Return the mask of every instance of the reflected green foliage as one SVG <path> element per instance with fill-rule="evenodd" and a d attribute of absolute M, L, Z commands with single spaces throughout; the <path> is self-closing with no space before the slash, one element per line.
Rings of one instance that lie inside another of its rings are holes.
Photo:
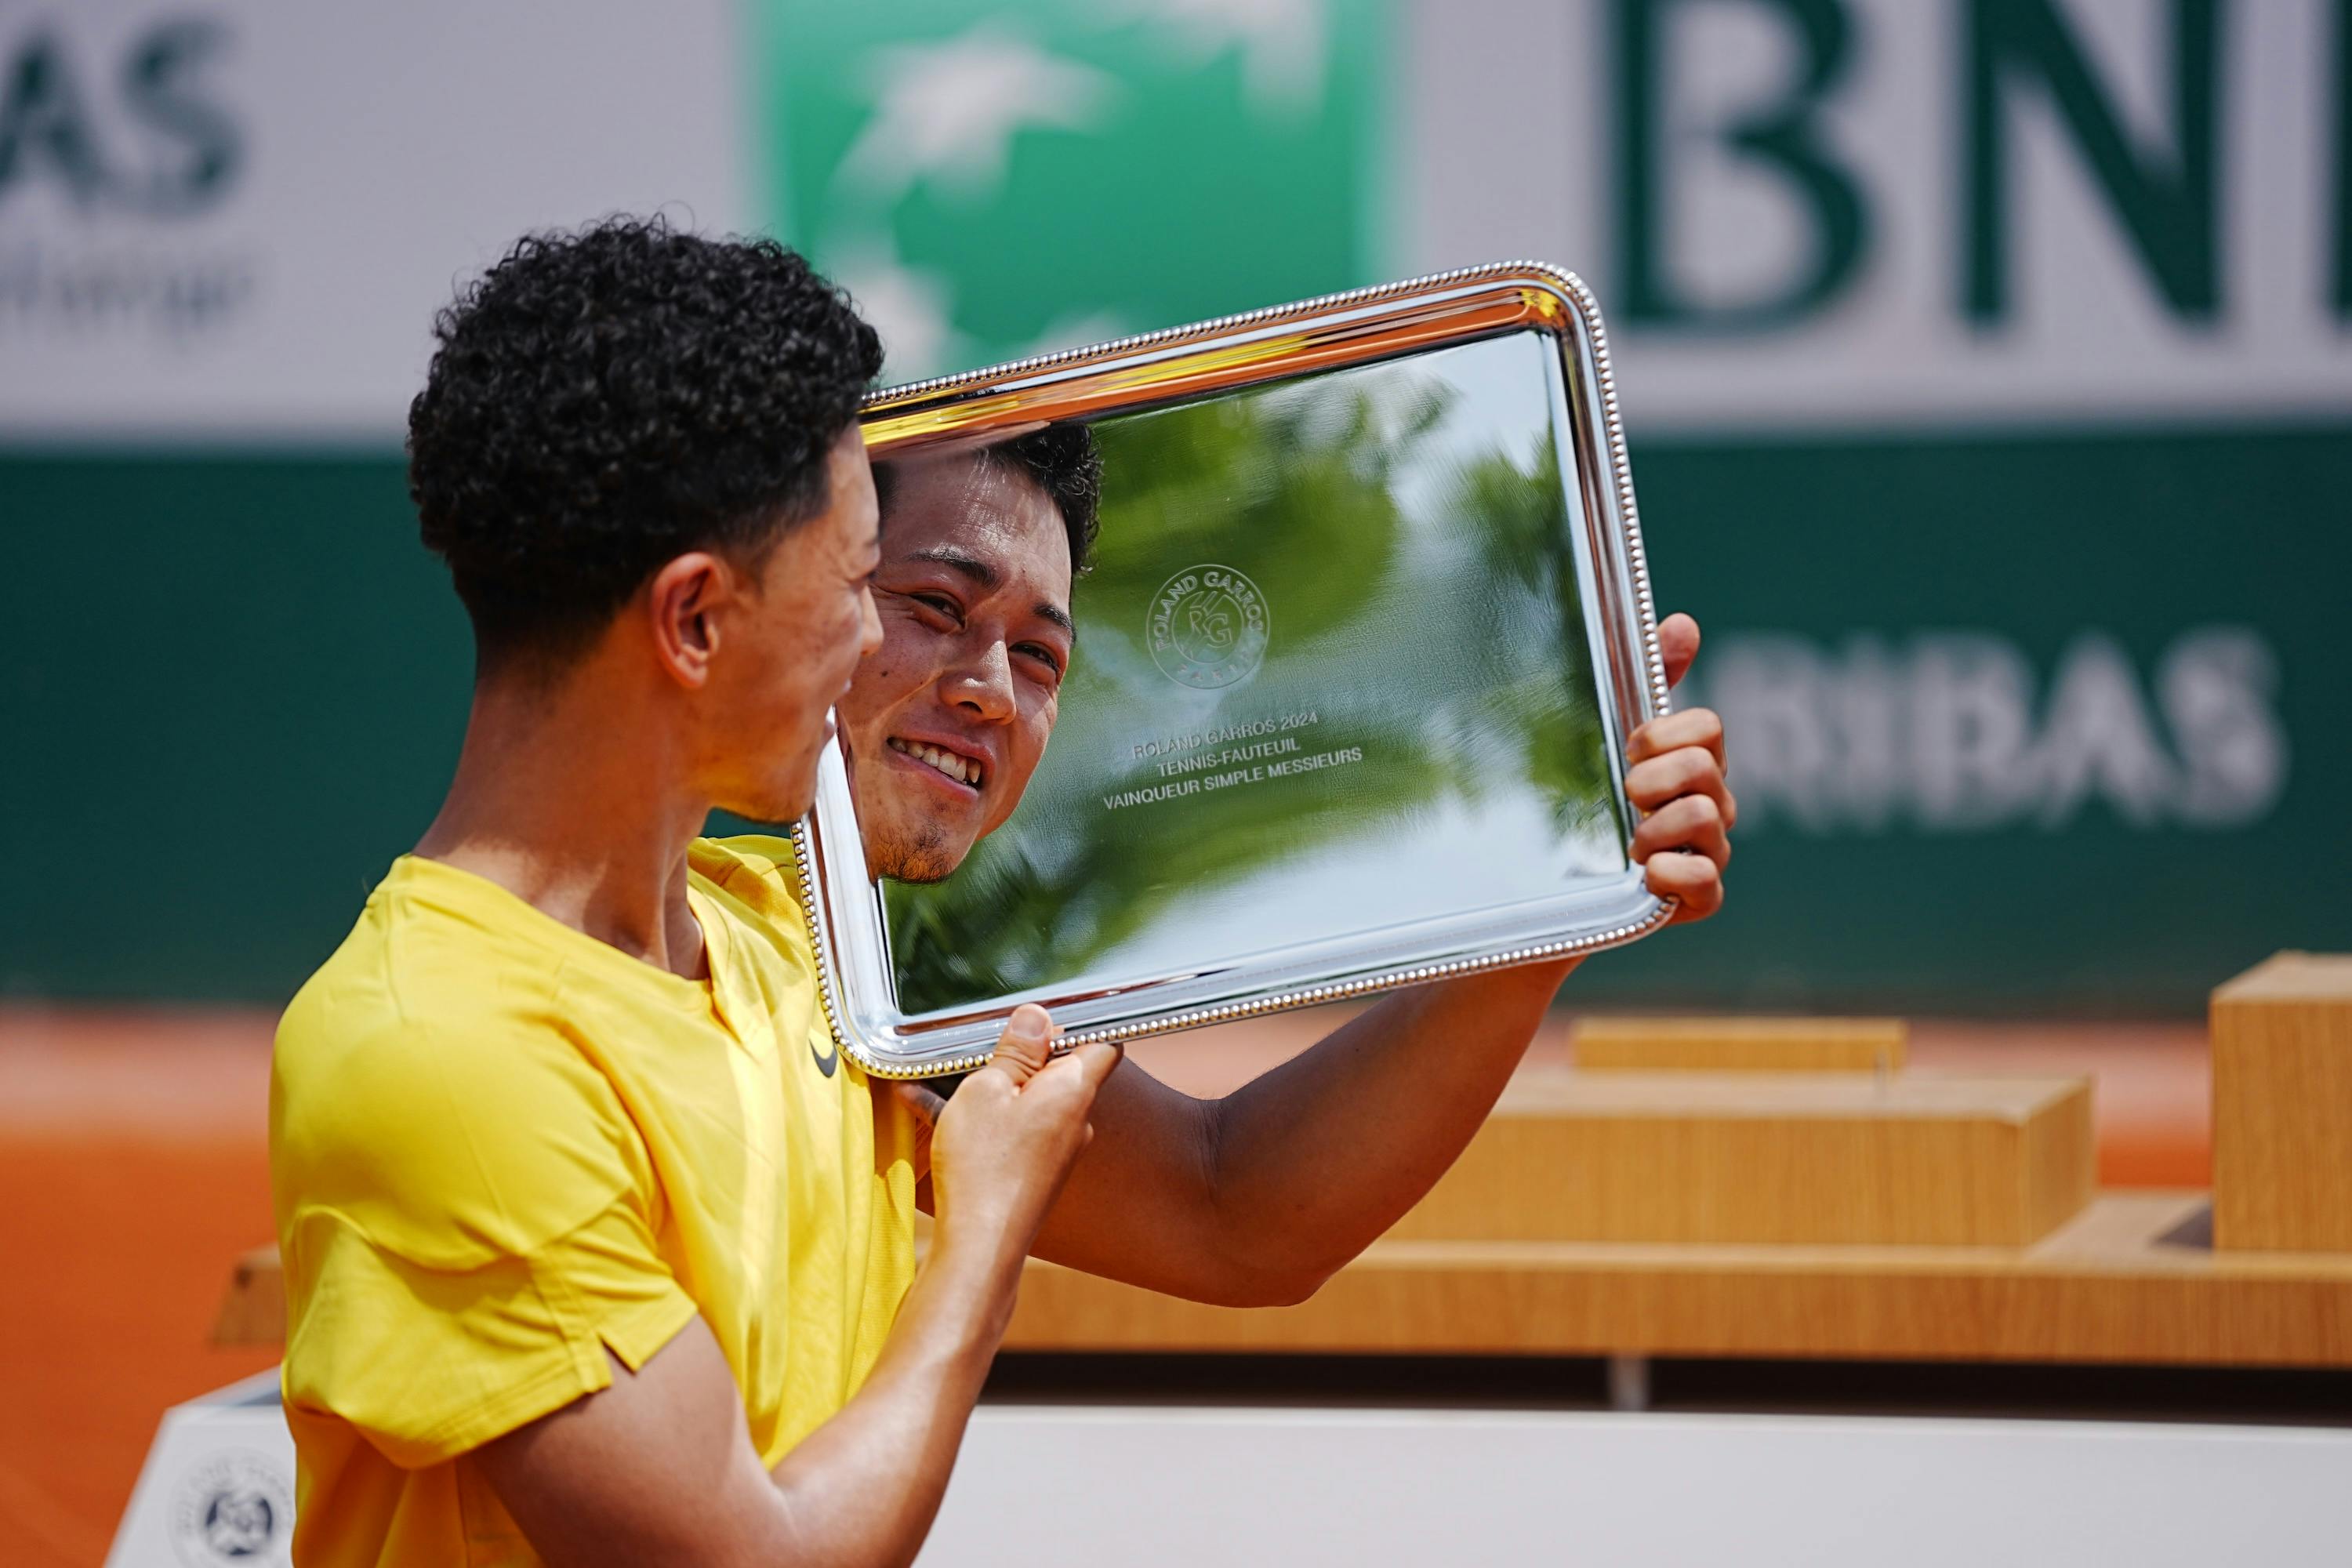
<path fill-rule="evenodd" d="M 1132 979 L 1123 954 L 1165 953 L 1171 928 L 1197 931 L 1201 963 L 1258 945 L 1351 930 L 1350 909 L 1325 907 L 1265 875 L 1314 856 L 1381 857 L 1390 844 L 1473 805 L 1533 798 L 1559 831 L 1610 823 L 1614 806 L 1587 659 L 1560 458 L 1539 379 L 1528 380 L 1516 426 L 1496 431 L 1446 371 L 1449 356 L 1502 351 L 1488 344 L 1101 421 L 1105 479 L 1097 561 L 1074 596 L 1080 637 L 1055 735 L 1018 812 L 944 884 L 885 889 L 902 1007 L 921 1013 L 1093 972 Z M 1218 690 L 1190 690 L 1154 666 L 1147 628 L 1156 595 L 1173 574 L 1207 562 L 1239 569 L 1263 591 L 1270 627 L 1265 661 L 1249 678 Z M 1460 887 L 1426 889 L 1442 907 L 1470 908 L 1557 889 L 1558 873 L 1522 872 L 1504 889 L 1478 867 L 1465 867 Z M 1150 755 L 1155 742 L 1312 715 L 1312 723 L 1191 747 Z M 1220 786 L 1210 782 L 1253 767 L 1337 755 L 1337 764 Z M 1125 793 L 1158 788 L 1187 790 L 1172 798 L 1114 805 Z M 1504 859 L 1549 859 L 1553 846 L 1533 844 Z M 1185 772 L 1190 759 L 1229 753 L 1219 766 Z"/>
<path fill-rule="evenodd" d="M 1345 375 L 1103 421 L 1097 426 L 1106 473 L 1098 556 L 1082 584 L 1088 659 L 1071 706 L 1084 702 L 1087 680 L 1100 681 L 1106 666 L 1093 656 L 1102 637 L 1119 638 L 1147 661 L 1142 626 L 1153 596 L 1173 572 L 1204 560 L 1237 566 L 1263 587 L 1279 584 L 1280 634 L 1286 643 L 1343 630 L 1362 613 L 1364 590 L 1385 583 L 1406 527 L 1396 494 L 1397 479 L 1447 408 L 1443 384 L 1394 378 L 1355 384 Z M 1350 558 L 1346 571 L 1329 569 L 1342 552 Z"/>
<path fill-rule="evenodd" d="M 1496 728 L 1519 742 L 1519 772 L 1549 803 L 1554 823 L 1565 831 L 1601 821 L 1622 827 L 1611 780 L 1596 691 L 1580 639 L 1569 658 L 1552 657 L 1563 637 L 1581 639 L 1585 626 L 1574 557 L 1564 532 L 1570 515 L 1565 473 L 1549 437 L 1518 463 L 1500 450 L 1469 463 L 1456 475 L 1451 510 L 1467 523 L 1485 571 L 1483 586 L 1493 594 L 1496 623 L 1493 634 L 1501 647 L 1526 656 L 1517 678 L 1488 692 Z"/>

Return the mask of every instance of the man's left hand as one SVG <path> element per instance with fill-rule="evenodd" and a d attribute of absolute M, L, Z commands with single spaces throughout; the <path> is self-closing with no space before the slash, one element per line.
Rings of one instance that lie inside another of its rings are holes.
<path fill-rule="evenodd" d="M 1689 709 L 1655 719 L 1634 731 L 1628 743 L 1627 795 L 1643 816 L 1633 839 L 1633 858 L 1645 868 L 1647 887 L 1655 896 L 1678 900 L 1675 923 L 1708 918 L 1721 907 L 1724 896 L 1723 876 L 1731 856 L 1729 834 L 1737 820 L 1737 803 L 1727 783 L 1723 728 L 1718 715 L 1707 709 Z M 1699 651 L 1700 629 L 1691 616 L 1676 614 L 1662 621 L 1657 633 L 1670 686 L 1680 683 Z"/>

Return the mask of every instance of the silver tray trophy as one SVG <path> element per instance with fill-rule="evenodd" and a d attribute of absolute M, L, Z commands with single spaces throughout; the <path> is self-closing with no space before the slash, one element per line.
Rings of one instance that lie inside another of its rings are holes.
<path fill-rule="evenodd" d="M 1091 565 L 1072 582 L 1064 635 L 1010 657 L 1047 660 L 1059 688 L 1032 772 L 995 743 L 929 732 L 877 748 L 848 721 L 824 754 L 815 807 L 796 831 L 824 1005 L 840 1045 L 875 1074 L 899 1079 L 961 1071 L 983 1063 L 1014 1005 L 1043 1003 L 1075 1043 L 1127 1039 L 1624 942 L 1659 928 L 1670 913 L 1631 861 L 1623 742 L 1668 700 L 1602 322 L 1582 282 L 1546 265 L 1511 262 L 1338 295 L 883 391 L 864 410 L 863 433 L 886 495 L 923 471 L 931 493 L 983 449 L 1076 424 L 1099 463 L 1099 527 Z M 870 873 L 856 804 L 867 786 L 932 790 L 971 820 L 917 880 Z M 931 553 L 955 574 L 981 577 L 950 530 Z"/>

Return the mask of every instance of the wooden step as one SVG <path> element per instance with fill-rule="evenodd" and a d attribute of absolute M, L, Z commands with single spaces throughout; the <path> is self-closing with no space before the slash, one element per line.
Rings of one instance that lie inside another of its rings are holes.
<path fill-rule="evenodd" d="M 1585 1070 L 1811 1071 L 1894 1071 L 1906 1065 L 1908 1027 L 1903 1018 L 1722 1017 L 1585 1017 L 1574 1025 L 1570 1048 L 1576 1066 Z"/>
<path fill-rule="evenodd" d="M 2352 956 L 2284 952 L 2214 991 L 2210 1011 L 2213 1094 L 2214 1240 L 2222 1248 L 2352 1253 Z"/>
<path fill-rule="evenodd" d="M 1390 1234 L 1396 1238 L 1722 1244 L 1780 1243 L 2014 1247 L 2034 1242 L 2076 1214 L 2091 1196 L 2095 1162 L 2088 1080 L 2079 1078 L 1843 1074 L 1664 1073 L 1529 1069 L 1521 1073 L 1456 1165 Z"/>
<path fill-rule="evenodd" d="M 1811 1357 L 2307 1366 L 2352 1365 L 2352 1256 L 2220 1253 L 2204 1244 L 2204 1193 L 2104 1194 L 2073 1221 L 2029 1248 L 1649 1246 L 1620 1243 L 1380 1241 L 1303 1305 L 1271 1310 L 1204 1306 L 1033 1261 L 1025 1273 L 1005 1349 L 1064 1352 L 1202 1352 Z"/>

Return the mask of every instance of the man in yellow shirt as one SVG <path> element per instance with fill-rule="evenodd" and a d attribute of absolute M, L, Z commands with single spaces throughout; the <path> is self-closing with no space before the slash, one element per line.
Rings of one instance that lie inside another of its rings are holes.
<path fill-rule="evenodd" d="M 1029 1252 L 1148 1287 L 1234 1305 L 1298 1300 L 1389 1226 L 1449 1165 L 1490 1107 L 1570 963 L 1464 979 L 1393 995 L 1299 1058 L 1214 1103 L 1180 1096 L 1098 1046 L 1050 1058 L 1045 1014 L 1017 1012 L 995 1058 L 945 1103 L 916 1085 L 878 1093 L 826 1033 L 785 839 L 698 839 L 711 808 L 786 821 L 807 807 L 829 710 L 883 635 L 869 587 L 879 561 L 875 496 L 854 416 L 880 353 L 847 301 L 790 252 L 618 219 L 574 236 L 526 240 L 443 316 L 429 382 L 411 410 L 411 476 L 426 543 L 447 562 L 478 637 L 478 679 L 457 773 L 439 815 L 285 1016 L 272 1079 L 273 1184 L 290 1304 L 284 1393 L 299 1462 L 296 1559 L 300 1564 L 907 1563 L 922 1542 Z M 1696 919 L 1717 908 L 1733 813 L 1713 715 L 1693 710 L 1636 733 L 1629 780 L 1649 882 Z M 1696 651 L 1696 627 L 1676 616 L 1661 632 L 1676 673 Z M 911 1238 L 917 1207 L 937 1222 L 919 1276 Z"/>

